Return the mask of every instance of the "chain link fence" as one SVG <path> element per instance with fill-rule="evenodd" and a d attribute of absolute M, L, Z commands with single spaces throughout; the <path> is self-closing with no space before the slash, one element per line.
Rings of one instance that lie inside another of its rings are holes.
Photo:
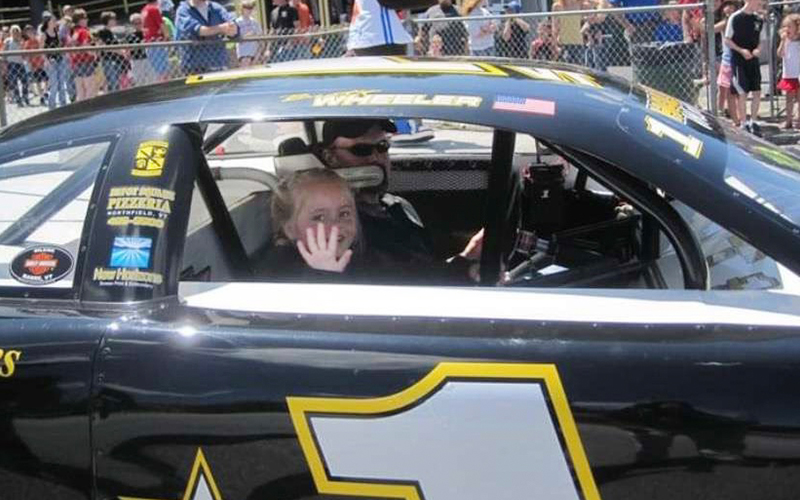
<path fill-rule="evenodd" d="M 249 38 L 239 41 L 192 42 L 188 41 L 163 42 L 142 44 L 125 44 L 0 52 L 0 74 L 3 84 L 0 88 L 0 126 L 5 126 L 54 108 L 100 95 L 202 73 L 302 59 L 330 58 L 345 56 L 347 29 L 315 30 L 300 34 L 275 32 L 268 35 Z"/>
<path fill-rule="evenodd" d="M 713 37 L 713 21 L 704 16 L 709 6 L 698 3 L 657 7 L 475 16 L 457 18 L 408 20 L 407 25 L 415 40 L 413 53 L 435 57 L 470 55 L 535 60 L 562 61 L 616 74 L 652 87 L 709 110 L 715 110 L 717 44 Z M 141 44 L 98 45 L 45 50 L 0 52 L 0 68 L 3 84 L 0 88 L 0 126 L 4 126 L 53 108 L 99 95 L 199 73 L 301 59 L 342 57 L 346 52 L 347 28 L 338 28 L 301 33 L 275 33 L 239 41 L 197 42 L 182 41 Z M 693 21 L 694 32 L 685 37 L 681 26 L 683 16 Z"/>
<path fill-rule="evenodd" d="M 415 52 L 432 56 L 477 55 L 520 59 L 558 61 L 610 72 L 654 88 L 707 109 L 712 109 L 710 68 L 706 37 L 705 4 L 697 3 L 643 8 L 611 9 L 500 15 L 473 15 L 460 18 L 416 19 L 414 28 Z M 684 12 L 691 21 L 693 32 L 684 37 L 682 23 Z"/>

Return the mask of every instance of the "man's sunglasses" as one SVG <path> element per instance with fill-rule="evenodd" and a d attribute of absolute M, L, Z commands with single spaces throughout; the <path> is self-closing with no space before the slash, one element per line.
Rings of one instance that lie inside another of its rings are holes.
<path fill-rule="evenodd" d="M 365 143 L 361 143 L 348 147 L 338 147 L 335 149 L 344 149 L 356 156 L 363 157 L 370 157 L 375 151 L 379 154 L 387 153 L 390 148 L 390 142 L 387 140 L 382 140 L 371 144 Z"/>

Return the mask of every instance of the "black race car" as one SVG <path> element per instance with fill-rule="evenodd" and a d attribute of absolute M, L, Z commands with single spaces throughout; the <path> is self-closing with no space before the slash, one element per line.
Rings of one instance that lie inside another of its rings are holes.
<path fill-rule="evenodd" d="M 300 62 L 205 75 L 105 96 L 32 118 L 0 131 L 0 295 L 0 497 L 11 499 L 279 499 L 360 497 L 441 500 L 458 499 L 795 498 L 800 480 L 800 160 L 662 93 L 575 67 L 471 60 L 440 61 L 386 57 Z M 391 172 L 377 165 L 340 171 L 356 190 L 384 185 L 425 228 L 437 268 L 483 228 L 481 259 L 457 280 L 423 266 L 403 266 L 365 281 L 275 280 L 263 261 L 275 247 L 272 199 L 284 181 L 309 168 L 324 168 L 318 147 L 325 121 L 343 119 L 419 120 L 435 134 L 425 142 L 391 146 Z"/>

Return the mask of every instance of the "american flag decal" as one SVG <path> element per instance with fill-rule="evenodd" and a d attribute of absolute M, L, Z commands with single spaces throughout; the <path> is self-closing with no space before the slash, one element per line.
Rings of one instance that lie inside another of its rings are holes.
<path fill-rule="evenodd" d="M 495 100 L 492 107 L 493 110 L 509 111 L 544 115 L 551 116 L 555 116 L 555 102 L 535 99 L 512 96 L 508 96 L 498 95 Z"/>

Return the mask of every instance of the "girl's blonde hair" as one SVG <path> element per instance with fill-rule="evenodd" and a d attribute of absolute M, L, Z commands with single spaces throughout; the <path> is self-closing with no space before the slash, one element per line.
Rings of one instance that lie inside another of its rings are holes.
<path fill-rule="evenodd" d="M 790 14 L 785 17 L 784 18 L 781 24 L 781 28 L 786 28 L 790 25 L 794 23 L 797 27 L 797 25 L 800 20 L 800 15 L 796 14 Z"/>
<path fill-rule="evenodd" d="M 346 180 L 337 174 L 334 169 L 316 168 L 297 172 L 286 178 L 279 184 L 278 189 L 273 193 L 271 204 L 272 227 L 274 228 L 274 240 L 276 245 L 286 245 L 291 243 L 290 238 L 285 234 L 284 226 L 292 220 L 295 215 L 296 202 L 303 190 L 311 186 L 322 184 L 332 184 L 337 185 L 355 199 L 349 185 Z M 354 253 L 360 246 L 361 234 L 360 225 L 356 216 L 356 224 L 357 234 L 353 246 Z"/>

